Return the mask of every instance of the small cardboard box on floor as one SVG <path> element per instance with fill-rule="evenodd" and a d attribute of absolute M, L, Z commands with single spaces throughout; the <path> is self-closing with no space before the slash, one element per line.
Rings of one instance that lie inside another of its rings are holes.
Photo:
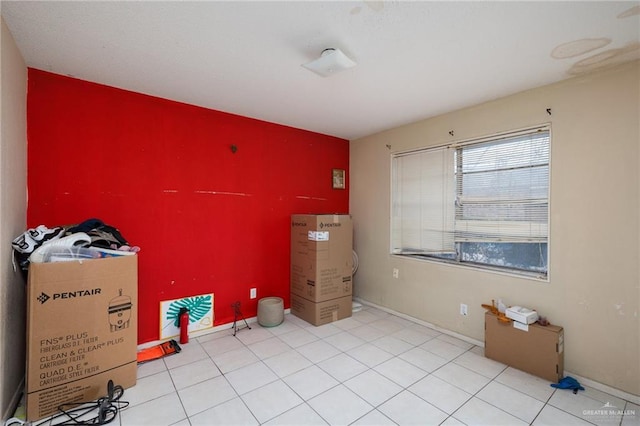
<path fill-rule="evenodd" d="M 485 356 L 489 358 L 550 381 L 556 383 L 563 378 L 564 358 L 564 335 L 562 327 L 552 325 L 544 326 L 535 323 L 527 325 L 512 322 L 506 323 L 498 321 L 498 317 L 488 311 L 485 315 Z"/>
<path fill-rule="evenodd" d="M 308 300 L 293 294 L 291 296 L 291 313 L 296 316 L 308 322 L 313 325 L 318 326 L 350 317 L 352 314 L 352 297 L 348 296 L 317 303 Z"/>
<path fill-rule="evenodd" d="M 333 214 L 317 215 L 303 214 L 305 215 L 292 215 L 291 226 L 291 313 L 316 326 L 350 317 L 352 312 L 352 270 L 353 266 L 352 239 L 353 226 L 350 216 Z"/>
<path fill-rule="evenodd" d="M 136 384 L 137 361 L 137 256 L 120 256 L 102 259 L 31 264 L 28 277 L 27 302 L 27 343 L 26 396 L 27 420 L 33 421 L 55 414 L 61 404 L 90 401 L 107 395 L 107 381 L 112 380 L 114 384 L 128 388 Z"/>

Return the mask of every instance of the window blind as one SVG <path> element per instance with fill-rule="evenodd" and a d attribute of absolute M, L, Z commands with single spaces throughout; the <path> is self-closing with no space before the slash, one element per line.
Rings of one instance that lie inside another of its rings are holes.
<path fill-rule="evenodd" d="M 481 267 L 502 268 L 525 273 L 534 273 L 542 277 L 546 276 L 548 265 L 550 142 L 550 128 L 545 126 L 438 147 L 395 154 L 392 158 L 391 254 L 417 255 Z"/>
<path fill-rule="evenodd" d="M 455 236 L 456 242 L 509 242 L 546 243 L 548 235 L 549 144 L 549 130 L 542 130 L 535 133 L 481 143 L 462 146 L 456 150 L 456 181 Z"/>
<path fill-rule="evenodd" d="M 392 211 L 392 254 L 455 253 L 455 175 L 454 148 L 443 147 L 394 156 L 392 163 L 393 182 Z"/>

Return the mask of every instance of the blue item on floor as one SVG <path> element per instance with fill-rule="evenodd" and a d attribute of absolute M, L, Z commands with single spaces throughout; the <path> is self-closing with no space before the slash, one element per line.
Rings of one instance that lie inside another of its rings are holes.
<path fill-rule="evenodd" d="M 562 389 L 572 389 L 574 394 L 577 394 L 578 390 L 585 390 L 575 378 L 567 376 L 562 379 L 556 384 L 551 384 L 550 386 L 555 388 Z"/>

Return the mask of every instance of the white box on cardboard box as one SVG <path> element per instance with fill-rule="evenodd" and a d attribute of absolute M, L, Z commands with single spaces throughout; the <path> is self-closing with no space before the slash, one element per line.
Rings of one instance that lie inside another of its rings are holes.
<path fill-rule="evenodd" d="M 107 384 L 110 380 L 126 389 L 136 384 L 137 364 L 137 256 L 122 256 L 109 258 L 53 263 L 34 263 L 30 265 L 28 277 L 27 302 L 27 342 L 26 397 L 27 420 L 34 421 L 56 413 L 59 405 L 94 400 L 107 395 Z"/>
<path fill-rule="evenodd" d="M 506 309 L 505 314 L 507 317 L 515 321 L 525 324 L 532 324 L 538 320 L 538 316 L 537 312 L 523 307 L 518 306 L 514 306 Z"/>

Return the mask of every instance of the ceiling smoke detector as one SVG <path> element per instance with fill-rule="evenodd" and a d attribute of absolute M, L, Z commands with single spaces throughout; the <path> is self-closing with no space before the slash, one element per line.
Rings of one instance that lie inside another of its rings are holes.
<path fill-rule="evenodd" d="M 326 77 L 356 66 L 356 63 L 345 55 L 340 49 L 334 48 L 328 48 L 323 50 L 319 58 L 306 64 L 303 64 L 302 66 L 315 73 L 323 77 Z"/>

